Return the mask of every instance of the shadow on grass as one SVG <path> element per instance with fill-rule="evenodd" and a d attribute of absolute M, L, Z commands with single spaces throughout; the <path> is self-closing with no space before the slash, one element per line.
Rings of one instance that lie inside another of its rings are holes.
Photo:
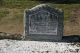
<path fill-rule="evenodd" d="M 51 3 L 62 4 L 80 4 L 80 0 L 30 0 L 33 1 L 38 1 L 42 3 Z"/>
<path fill-rule="evenodd" d="M 29 41 L 41 41 L 46 42 L 44 41 L 49 42 L 80 42 L 80 35 L 75 35 L 63 36 L 62 39 L 63 40 L 57 41 L 47 39 L 49 40 L 47 40 L 37 39 L 39 40 L 28 38 L 30 37 L 23 39 L 22 36 L 24 35 L 18 34 L 14 34 L 2 32 L 0 32 L 0 40 L 5 39 L 17 40 L 21 40 L 24 41 L 22 40 Z"/>
<path fill-rule="evenodd" d="M 62 38 L 62 42 L 80 42 L 80 35 L 71 35 L 67 36 L 63 36 Z"/>

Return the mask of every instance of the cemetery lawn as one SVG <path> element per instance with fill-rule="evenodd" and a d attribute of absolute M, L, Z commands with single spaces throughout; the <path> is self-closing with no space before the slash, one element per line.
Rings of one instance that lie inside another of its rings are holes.
<path fill-rule="evenodd" d="M 1 2 L 3 3 L 0 3 L 0 32 L 14 33 L 21 34 L 23 33 L 24 27 L 23 21 L 24 15 L 24 9 L 28 9 L 33 7 L 41 3 L 39 1 L 35 1 L 23 0 L 2 0 Z M 80 33 L 80 27 L 79 29 L 80 25 L 80 18 L 79 20 L 80 14 L 80 9 L 79 11 L 80 7 L 80 4 L 61 4 L 47 3 L 48 4 L 52 6 L 54 9 L 56 7 L 64 10 L 64 35 L 70 35 L 74 34 L 75 35 L 79 35 Z M 73 18 L 76 16 L 78 18 Z M 78 12 L 79 13 L 76 12 L 77 10 Z M 74 12 L 75 16 L 73 14 Z"/>

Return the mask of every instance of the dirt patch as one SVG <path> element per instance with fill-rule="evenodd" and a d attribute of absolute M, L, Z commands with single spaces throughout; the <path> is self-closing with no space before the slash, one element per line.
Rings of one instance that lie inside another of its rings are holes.
<path fill-rule="evenodd" d="M 0 20 L 0 32 L 4 32 L 11 33 L 23 34 L 23 26 L 24 28 L 23 21 L 23 10 L 21 9 L 15 9 L 5 8 L 1 8 L 0 10 L 5 10 L 9 11 L 9 15 L 8 13 L 5 17 L 1 17 L 3 18 Z"/>
<path fill-rule="evenodd" d="M 64 34 L 67 35 L 79 35 L 80 33 L 80 9 L 72 9 L 70 18 L 69 19 L 65 24 L 64 27 L 65 25 L 64 30 Z"/>

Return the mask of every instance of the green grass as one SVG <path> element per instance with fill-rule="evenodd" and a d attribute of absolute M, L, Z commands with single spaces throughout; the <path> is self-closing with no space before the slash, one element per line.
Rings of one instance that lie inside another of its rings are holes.
<path fill-rule="evenodd" d="M 3 4 L 3 7 L 14 8 L 30 8 L 40 3 L 38 1 L 34 1 L 22 0 L 5 0 L 4 3 L 6 4 Z"/>
<path fill-rule="evenodd" d="M 24 12 L 24 9 L 28 8 L 26 9 L 28 9 L 33 7 L 41 3 L 39 1 L 35 1 L 25 0 L 3 0 L 3 4 L 4 3 L 0 8 L 11 8 L 11 9 L 15 8 L 19 9 L 23 9 Z M 64 13 L 64 19 L 65 21 L 68 20 L 71 15 L 70 13 L 72 9 L 79 8 L 80 8 L 80 4 L 60 4 L 48 3 L 50 5 L 54 8 L 55 7 L 62 9 L 63 9 Z M 9 13 L 7 12 L 6 14 L 5 11 L 2 12 L 0 12 L 0 17 L 2 17 L 7 16 L 5 15 Z M 17 16 L 18 17 L 19 17 L 23 15 L 24 14 L 20 14 L 20 16 L 18 15 L 14 16 L 15 20 Z M 22 13 L 21 11 L 20 13 Z M 21 17 L 21 19 L 22 19 L 22 18 Z"/>
<path fill-rule="evenodd" d="M 8 15 L 9 13 L 9 11 L 5 10 L 0 10 L 0 20 L 4 17 Z"/>

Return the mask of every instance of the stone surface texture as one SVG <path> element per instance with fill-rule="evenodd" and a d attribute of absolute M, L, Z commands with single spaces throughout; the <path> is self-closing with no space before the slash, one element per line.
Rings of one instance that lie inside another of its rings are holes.
<path fill-rule="evenodd" d="M 48 39 L 53 39 L 54 41 L 58 41 L 62 39 L 63 33 L 63 19 L 64 19 L 63 15 L 63 11 L 59 10 L 60 9 L 53 8 L 46 4 L 41 4 L 39 5 L 38 5 L 30 9 L 25 11 L 25 25 L 24 23 L 25 27 L 25 36 L 30 36 L 32 38 L 37 40 L 37 39 L 41 40 L 39 39 L 43 40 L 44 39 L 45 40 L 46 39 L 50 40 Z"/>

